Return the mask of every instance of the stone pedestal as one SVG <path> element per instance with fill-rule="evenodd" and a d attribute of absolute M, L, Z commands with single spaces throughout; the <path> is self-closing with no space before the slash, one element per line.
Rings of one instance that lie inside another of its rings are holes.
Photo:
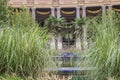
<path fill-rule="evenodd" d="M 55 39 L 52 35 L 52 37 L 50 41 L 50 45 L 51 49 L 55 49 L 56 47 L 55 43 Z"/>
<path fill-rule="evenodd" d="M 61 30 L 58 30 L 58 34 L 57 43 L 57 47 L 60 51 L 62 48 L 62 41 Z"/>

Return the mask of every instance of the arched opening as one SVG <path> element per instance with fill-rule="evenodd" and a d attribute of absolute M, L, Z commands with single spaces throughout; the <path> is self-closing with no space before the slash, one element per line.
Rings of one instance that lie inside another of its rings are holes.
<path fill-rule="evenodd" d="M 41 28 L 42 27 L 44 26 L 44 21 L 51 15 L 51 11 L 50 8 L 37 8 L 36 11 L 36 20 L 39 24 Z"/>

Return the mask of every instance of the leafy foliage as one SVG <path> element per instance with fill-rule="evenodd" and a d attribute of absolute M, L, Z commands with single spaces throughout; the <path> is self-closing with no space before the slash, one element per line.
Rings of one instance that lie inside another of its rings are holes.
<path fill-rule="evenodd" d="M 49 31 L 54 33 L 54 31 L 55 33 L 57 29 L 60 28 L 64 27 L 65 25 L 63 24 L 67 21 L 63 18 L 59 18 L 59 19 L 53 16 L 50 16 L 45 22 L 45 27 L 48 28 Z"/>
<path fill-rule="evenodd" d="M 85 18 L 76 18 L 74 24 L 75 24 L 74 27 L 75 25 L 82 26 L 84 24 L 86 24 L 84 23 L 88 20 Z"/>

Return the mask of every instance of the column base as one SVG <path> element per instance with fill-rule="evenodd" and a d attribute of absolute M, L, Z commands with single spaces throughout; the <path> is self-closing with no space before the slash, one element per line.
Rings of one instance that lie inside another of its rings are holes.
<path fill-rule="evenodd" d="M 50 42 L 50 45 L 51 49 L 55 49 L 56 47 L 55 43 L 55 39 L 53 37 Z"/>
<path fill-rule="evenodd" d="M 57 47 L 60 51 L 62 48 L 62 42 L 58 42 L 58 45 Z"/>
<path fill-rule="evenodd" d="M 83 50 L 86 50 L 88 47 L 88 42 L 87 41 L 83 41 Z"/>
<path fill-rule="evenodd" d="M 82 50 L 80 49 L 82 49 L 81 44 L 81 40 L 82 39 L 78 38 L 76 40 L 76 49 Z"/>

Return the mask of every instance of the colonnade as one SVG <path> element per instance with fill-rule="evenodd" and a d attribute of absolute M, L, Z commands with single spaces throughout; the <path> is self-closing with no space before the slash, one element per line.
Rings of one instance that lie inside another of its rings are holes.
<path fill-rule="evenodd" d="M 87 41 L 87 24 L 86 24 L 82 26 L 83 33 L 82 37 L 82 41 L 80 37 L 82 36 L 79 37 L 76 37 L 76 49 L 80 49 L 81 51 L 82 47 L 85 49 L 86 49 L 88 44 Z M 86 12 L 87 8 L 87 6 L 79 6 L 75 7 L 76 9 L 76 18 L 86 17 L 87 16 Z M 51 15 L 53 16 L 57 16 L 55 17 L 59 18 L 63 15 L 61 15 L 61 9 L 63 8 L 59 7 L 53 7 L 49 8 L 51 9 Z M 62 49 L 62 40 L 61 33 L 59 30 L 58 32 L 57 47 L 57 49 Z M 103 14 L 107 13 L 106 12 L 106 6 L 108 6 L 108 9 L 111 10 L 112 10 L 112 5 L 103 5 L 102 7 L 101 5 L 102 13 Z M 35 22 L 36 19 L 36 11 L 35 13 L 36 9 L 37 8 L 33 7 L 31 9 L 32 11 L 32 15 Z M 55 40 L 54 39 L 50 40 L 52 41 L 51 44 L 52 48 L 55 49 Z M 55 9 L 57 11 L 55 15 Z M 76 25 L 78 29 L 78 27 L 80 26 Z M 82 15 L 81 12 L 80 11 L 82 11 Z M 83 10 L 80 10 L 81 9 Z M 80 16 L 81 15 L 83 16 Z"/>

